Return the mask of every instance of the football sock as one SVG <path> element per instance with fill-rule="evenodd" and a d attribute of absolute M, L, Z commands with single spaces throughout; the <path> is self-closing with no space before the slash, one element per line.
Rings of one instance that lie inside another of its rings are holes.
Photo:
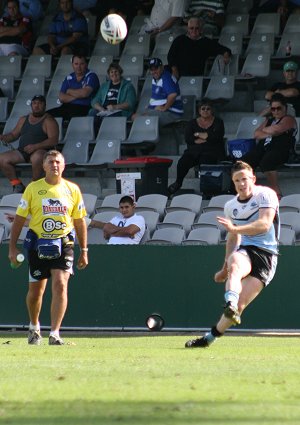
<path fill-rule="evenodd" d="M 30 321 L 29 328 L 29 330 L 38 331 L 40 331 L 40 323 L 36 324 L 38 325 L 33 325 Z"/>
<path fill-rule="evenodd" d="M 224 296 L 225 300 L 226 303 L 230 302 L 235 308 L 237 308 L 239 299 L 239 294 L 236 292 L 229 290 L 227 291 L 226 291 Z"/>
<path fill-rule="evenodd" d="M 217 338 L 222 336 L 223 334 L 218 331 L 215 325 L 211 329 L 211 331 L 206 333 L 204 336 L 208 343 L 208 345 L 211 345 L 216 339 Z"/>
<path fill-rule="evenodd" d="M 59 337 L 59 331 L 51 331 L 49 336 L 58 337 Z"/>

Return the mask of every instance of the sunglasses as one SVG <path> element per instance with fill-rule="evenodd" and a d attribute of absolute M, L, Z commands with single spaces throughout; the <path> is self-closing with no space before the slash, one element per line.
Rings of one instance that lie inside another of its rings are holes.
<path fill-rule="evenodd" d="M 282 109 L 282 107 L 271 107 L 271 111 L 273 112 L 277 111 L 281 111 Z"/>
<path fill-rule="evenodd" d="M 212 109 L 209 107 L 204 107 L 206 106 L 202 107 L 199 109 L 202 111 L 209 111 Z"/>

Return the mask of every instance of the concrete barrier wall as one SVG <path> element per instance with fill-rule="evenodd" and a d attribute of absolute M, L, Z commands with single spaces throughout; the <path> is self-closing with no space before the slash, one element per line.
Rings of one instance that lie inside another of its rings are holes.
<path fill-rule="evenodd" d="M 87 269 L 83 271 L 76 270 L 75 276 L 70 279 L 69 294 L 69 306 L 63 325 L 79 327 L 115 327 L 119 328 L 136 327 L 144 327 L 146 317 L 153 312 L 161 313 L 168 328 L 195 328 L 209 327 L 214 324 L 222 312 L 224 285 L 214 283 L 212 277 L 215 271 L 219 269 L 223 263 L 224 247 L 220 246 L 209 247 L 189 246 L 184 247 L 148 246 L 90 246 L 89 257 L 90 263 Z M 276 276 L 271 284 L 245 312 L 243 316 L 241 328 L 270 329 L 300 329 L 299 305 L 300 301 L 300 247 L 282 247 Z M 7 258 L 7 245 L 0 246 L 1 276 L 0 325 L 27 325 L 28 321 L 25 300 L 27 288 L 27 269 L 25 265 L 16 270 L 10 268 Z M 45 326 L 49 324 L 50 298 L 51 285 L 49 281 L 40 323 Z"/>

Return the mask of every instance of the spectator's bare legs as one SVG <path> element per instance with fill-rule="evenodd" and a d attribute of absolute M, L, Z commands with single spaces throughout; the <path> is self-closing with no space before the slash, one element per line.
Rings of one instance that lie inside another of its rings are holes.
<path fill-rule="evenodd" d="M 45 52 L 39 47 L 34 47 L 32 53 L 34 55 L 45 55 Z"/>
<path fill-rule="evenodd" d="M 277 195 L 281 196 L 281 192 L 278 181 L 278 175 L 277 171 L 266 171 L 264 173 L 268 181 L 269 185 L 277 194 Z"/>
<path fill-rule="evenodd" d="M 68 288 L 68 282 L 70 273 L 62 270 L 55 269 L 51 270 L 52 280 L 52 291 L 51 314 L 51 332 L 59 332 L 60 327 L 67 308 L 68 296 L 67 292 Z"/>
<path fill-rule="evenodd" d="M 39 317 L 42 305 L 42 301 L 44 292 L 46 287 L 47 279 L 44 279 L 37 282 L 33 282 L 29 283 L 29 287 L 26 299 L 26 303 L 29 315 L 30 321 L 33 326 L 39 326 Z"/>
<path fill-rule="evenodd" d="M 14 151 L 10 151 L 2 153 L 0 156 L 0 168 L 2 172 L 10 181 L 16 179 L 17 177 L 15 167 L 16 164 L 24 162 L 24 158 L 22 156 L 19 151 L 15 150 Z"/>
<path fill-rule="evenodd" d="M 30 161 L 32 165 L 32 180 L 34 181 L 40 179 L 44 175 L 43 162 L 43 157 L 46 151 L 42 150 L 37 150 L 31 155 L 30 160 Z"/>

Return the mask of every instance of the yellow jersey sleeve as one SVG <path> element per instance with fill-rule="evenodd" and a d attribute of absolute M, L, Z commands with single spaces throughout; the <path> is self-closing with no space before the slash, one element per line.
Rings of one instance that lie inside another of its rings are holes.
<path fill-rule="evenodd" d="M 23 194 L 16 212 L 19 215 L 23 217 L 31 216 L 29 224 L 29 228 L 33 230 L 40 238 L 56 239 L 64 236 L 71 232 L 74 228 L 73 219 L 83 218 L 86 214 L 86 210 L 84 204 L 81 192 L 77 185 L 64 179 L 58 185 L 50 185 L 43 179 L 30 183 Z"/>

